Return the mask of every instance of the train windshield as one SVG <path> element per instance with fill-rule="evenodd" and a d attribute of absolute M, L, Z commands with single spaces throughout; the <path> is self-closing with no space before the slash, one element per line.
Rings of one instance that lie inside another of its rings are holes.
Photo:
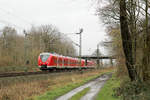
<path fill-rule="evenodd" d="M 44 55 L 40 55 L 41 60 L 44 62 L 46 62 L 50 55 L 46 54 L 42 54 Z"/>

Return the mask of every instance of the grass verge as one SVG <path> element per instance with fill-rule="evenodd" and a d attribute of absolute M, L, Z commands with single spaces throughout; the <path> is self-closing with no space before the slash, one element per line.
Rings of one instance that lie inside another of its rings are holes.
<path fill-rule="evenodd" d="M 91 89 L 88 87 L 84 89 L 70 98 L 69 100 L 80 100 L 81 98 L 82 97 Z"/>
<path fill-rule="evenodd" d="M 92 76 L 85 79 L 80 82 L 71 83 L 60 88 L 55 87 L 54 89 L 45 93 L 44 95 L 35 97 L 34 99 L 30 99 L 33 100 L 54 100 L 58 97 L 65 94 L 66 93 L 72 90 L 73 89 L 74 89 L 84 84 L 89 81 L 98 77 L 100 75 L 94 75 L 96 76 Z"/>
<path fill-rule="evenodd" d="M 78 79 L 72 82 L 66 84 L 62 86 L 62 85 L 59 87 L 57 87 L 57 86 L 52 89 L 44 94 L 40 96 L 37 96 L 31 99 L 31 98 L 28 100 L 54 100 L 58 97 L 65 94 L 66 93 L 72 90 L 73 89 L 74 89 L 90 81 L 91 80 L 96 78 L 105 73 L 112 72 L 112 70 L 108 70 L 106 71 L 102 71 L 99 73 L 94 75 L 94 74 L 90 76 L 81 77 L 79 78 L 78 76 Z"/>
<path fill-rule="evenodd" d="M 113 94 L 115 94 L 113 90 L 115 90 L 113 89 L 119 87 L 120 83 L 119 79 L 116 78 L 114 74 L 111 79 L 107 81 L 105 85 L 103 86 L 101 90 L 98 94 L 96 98 L 96 100 L 119 100 L 119 97 L 117 97 Z"/>

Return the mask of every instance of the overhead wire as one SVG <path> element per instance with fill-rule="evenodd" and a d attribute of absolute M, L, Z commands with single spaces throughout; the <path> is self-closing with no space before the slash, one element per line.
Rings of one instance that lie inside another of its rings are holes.
<path fill-rule="evenodd" d="M 13 13 L 2 8 L 0 8 L 0 10 L 16 18 L 16 17 L 20 19 L 20 21 L 22 21 L 26 23 L 26 24 L 33 25 L 28 21 L 24 19 L 24 18 L 17 15 Z"/>
<path fill-rule="evenodd" d="M 5 14 L 10 15 L 14 18 L 18 19 L 22 22 L 24 23 L 24 22 L 29 25 L 32 26 L 32 24 L 26 20 L 21 17 L 14 14 L 13 13 L 2 8 L 0 8 L 0 10 L 4 12 Z M 25 28 L 23 27 L 22 27 L 19 25 L 12 24 L 12 23 L 7 21 L 1 20 L 0 19 L 0 23 L 1 23 L 13 26 L 22 30 L 23 29 Z M 9 15 L 9 17 L 10 17 L 10 16 Z"/>

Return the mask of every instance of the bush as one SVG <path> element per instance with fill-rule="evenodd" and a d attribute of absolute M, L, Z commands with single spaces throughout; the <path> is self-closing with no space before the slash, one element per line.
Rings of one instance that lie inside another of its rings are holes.
<path fill-rule="evenodd" d="M 121 87 L 116 89 L 117 93 L 116 91 L 116 95 L 120 96 L 121 98 L 121 100 L 150 100 L 150 94 L 149 96 L 150 90 L 150 85 L 149 87 L 148 83 L 144 83 L 139 81 L 132 81 L 134 82 L 128 81 L 124 81 L 123 83 L 122 81 Z"/>

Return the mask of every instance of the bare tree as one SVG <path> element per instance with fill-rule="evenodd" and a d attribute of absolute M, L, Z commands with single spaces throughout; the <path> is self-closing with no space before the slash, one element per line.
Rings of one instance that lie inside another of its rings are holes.
<path fill-rule="evenodd" d="M 4 27 L 0 35 L 0 65 L 7 66 L 19 65 L 26 64 L 27 60 L 29 65 L 37 65 L 37 59 L 39 55 L 41 52 L 45 52 L 58 53 L 63 55 L 67 55 L 71 56 L 76 55 L 76 50 L 73 45 L 69 38 L 62 34 L 55 26 L 49 25 L 41 25 L 43 26 L 33 27 L 30 30 L 26 31 L 26 37 L 25 37 L 21 35 L 17 34 L 17 32 L 14 28 L 10 27 Z"/>

